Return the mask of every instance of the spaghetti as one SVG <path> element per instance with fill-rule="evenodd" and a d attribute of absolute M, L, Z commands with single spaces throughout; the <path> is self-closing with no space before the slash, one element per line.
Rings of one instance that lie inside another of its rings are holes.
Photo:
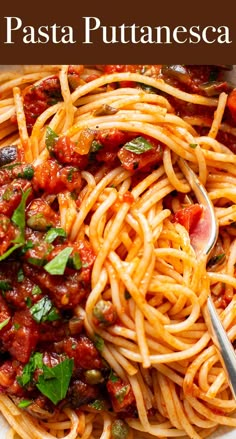
<path fill-rule="evenodd" d="M 217 353 L 208 334 L 203 312 L 208 294 L 212 296 L 232 344 L 236 338 L 235 291 L 236 235 L 235 148 L 236 92 L 221 78 L 222 66 L 120 66 L 24 66 L 24 72 L 0 76 L 0 143 L 0 291 L 0 410 L 12 428 L 11 437 L 19 436 L 24 439 L 82 438 L 99 439 L 142 439 L 178 437 L 197 439 L 207 437 L 221 425 L 236 427 L 235 413 L 236 405 Z M 213 202 L 220 229 L 218 241 L 208 262 L 196 255 L 194 242 L 200 241 L 208 226 L 202 222 L 202 207 L 197 202 L 178 164 L 178 157 L 185 159 L 198 175 Z"/>

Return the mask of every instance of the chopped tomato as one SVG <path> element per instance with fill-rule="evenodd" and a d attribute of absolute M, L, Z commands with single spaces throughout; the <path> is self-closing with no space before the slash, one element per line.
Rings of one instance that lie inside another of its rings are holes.
<path fill-rule="evenodd" d="M 63 99 L 62 98 L 59 78 L 56 76 L 54 76 L 47 78 L 43 79 L 38 85 L 26 87 L 23 91 L 23 97 L 24 109 L 26 120 L 28 132 L 31 133 L 34 124 L 38 116 L 44 112 L 47 108 Z"/>
<path fill-rule="evenodd" d="M 227 105 L 230 111 L 232 117 L 235 123 L 236 121 L 236 87 L 230 94 L 227 101 Z"/>
<path fill-rule="evenodd" d="M 1 242 L 0 247 L 0 255 L 2 255 L 8 248 L 15 237 L 16 233 L 15 227 L 14 226 L 10 221 L 10 219 L 6 216 L 2 214 L 0 214 L 0 238 Z"/>
<path fill-rule="evenodd" d="M 23 363 L 27 363 L 38 341 L 39 334 L 38 325 L 33 319 L 31 315 L 29 309 L 21 311 L 16 311 L 12 319 L 12 327 L 2 335 L 2 340 L 3 348 L 9 351 L 13 358 Z"/>
<path fill-rule="evenodd" d="M 20 179 L 13 180 L 10 184 L 1 186 L 0 189 L 0 213 L 10 217 L 19 204 L 21 200 L 22 196 L 22 191 L 26 191 L 30 186 L 30 182 L 27 181 L 19 178 Z"/>
<path fill-rule="evenodd" d="M 118 155 L 122 165 L 126 170 L 133 171 L 142 169 L 145 170 L 149 170 L 153 166 L 160 162 L 162 157 L 162 146 L 159 142 L 154 139 L 147 136 L 141 136 L 143 137 L 148 140 L 148 141 L 152 146 L 152 148 L 142 153 L 138 154 L 134 152 L 127 150 L 125 146 L 124 146 L 119 150 Z"/>
<path fill-rule="evenodd" d="M 114 412 L 120 412 L 127 411 L 131 406 L 135 405 L 135 399 L 133 391 L 130 385 L 126 383 L 121 379 L 117 377 L 115 380 L 109 379 L 106 384 L 107 390 L 111 399 L 112 404 Z"/>
<path fill-rule="evenodd" d="M 43 190 L 50 194 L 56 194 L 63 191 L 67 190 L 72 191 L 81 188 L 81 176 L 79 170 L 70 166 L 61 167 L 56 161 L 52 160 L 48 160 L 42 163 L 35 167 L 35 171 L 33 181 L 33 186 L 36 191 Z"/>
<path fill-rule="evenodd" d="M 132 204 L 134 202 L 134 198 L 131 192 L 128 191 L 124 193 L 123 196 L 123 201 L 126 203 Z"/>
<path fill-rule="evenodd" d="M 99 353 L 93 343 L 86 335 L 80 334 L 77 338 L 71 337 L 64 340 L 64 350 L 67 355 L 75 360 L 75 365 L 77 368 L 88 369 L 98 369 L 102 367 L 102 361 Z"/>
<path fill-rule="evenodd" d="M 120 129 L 106 129 L 98 131 L 95 137 L 96 140 L 101 143 L 101 144 L 106 150 L 111 151 L 116 150 L 116 148 L 123 145 L 128 141 L 137 136 L 137 134 L 127 132 L 119 130 Z"/>
<path fill-rule="evenodd" d="M 176 212 L 174 216 L 174 220 L 184 226 L 189 233 L 190 235 L 196 225 L 199 221 L 201 217 L 203 209 L 199 204 L 194 204 L 189 206 L 188 206 Z"/>
<path fill-rule="evenodd" d="M 71 140 L 68 136 L 61 136 L 58 140 L 54 146 L 53 150 L 53 154 L 60 163 L 73 165 L 79 167 L 80 169 L 84 169 L 88 162 L 88 156 L 87 154 L 83 154 L 83 155 L 78 152 L 79 148 L 79 144 L 76 148 L 76 146 L 75 142 Z"/>

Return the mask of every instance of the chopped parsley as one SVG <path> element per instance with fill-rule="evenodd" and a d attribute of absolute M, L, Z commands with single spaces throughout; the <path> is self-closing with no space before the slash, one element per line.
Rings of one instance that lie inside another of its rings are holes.
<path fill-rule="evenodd" d="M 36 303 L 30 308 L 30 312 L 34 320 L 38 323 L 44 322 L 47 321 L 54 321 L 59 319 L 60 318 L 59 314 L 57 310 L 52 303 L 50 299 L 46 296 L 45 296 Z"/>
<path fill-rule="evenodd" d="M 149 150 L 153 148 L 152 144 L 146 139 L 144 137 L 140 136 L 139 136 L 128 142 L 123 146 L 123 148 L 138 155 L 148 151 Z"/>
<path fill-rule="evenodd" d="M 46 135 L 45 140 L 46 146 L 49 152 L 51 153 L 53 152 L 53 148 L 55 144 L 59 138 L 59 136 L 48 126 L 46 130 Z"/>

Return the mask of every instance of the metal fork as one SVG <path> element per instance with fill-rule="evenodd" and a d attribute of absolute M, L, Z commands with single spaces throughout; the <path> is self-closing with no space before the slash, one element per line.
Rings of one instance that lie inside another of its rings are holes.
<path fill-rule="evenodd" d="M 212 298 L 208 295 L 207 304 L 205 311 L 205 321 L 214 344 L 218 352 L 227 377 L 233 395 L 236 401 L 236 355 L 234 349 L 222 324 L 215 307 Z M 204 255 L 209 256 L 217 240 L 218 234 L 218 224 L 215 216 L 213 204 L 209 198 L 206 189 L 201 183 L 193 170 L 189 166 L 184 159 L 180 158 L 179 157 L 178 162 L 180 168 L 190 185 L 198 201 L 204 208 L 204 212 L 205 218 L 209 221 L 210 231 L 209 235 L 205 241 L 198 247 L 196 252 L 197 256 Z"/>

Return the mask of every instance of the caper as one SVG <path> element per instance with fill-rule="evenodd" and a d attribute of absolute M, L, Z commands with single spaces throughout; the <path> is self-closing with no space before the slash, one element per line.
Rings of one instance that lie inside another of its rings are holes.
<path fill-rule="evenodd" d="M 116 419 L 112 424 L 111 433 L 111 438 L 114 439 L 127 439 L 129 432 L 129 427 L 127 424 L 127 423 L 120 419 Z"/>
<path fill-rule="evenodd" d="M 114 306 L 111 301 L 100 300 L 95 306 L 93 310 L 93 315 L 98 321 L 100 323 L 107 326 L 114 324 L 116 320 L 117 316 L 116 310 Z"/>
<path fill-rule="evenodd" d="M 85 379 L 87 384 L 94 385 L 98 384 L 103 381 L 103 379 L 102 375 L 100 371 L 95 369 L 90 369 L 92 370 L 88 370 L 84 372 Z"/>
<path fill-rule="evenodd" d="M 39 231 L 47 231 L 51 225 L 42 213 L 37 213 L 37 214 L 30 216 L 27 220 L 27 226 L 34 230 Z"/>

